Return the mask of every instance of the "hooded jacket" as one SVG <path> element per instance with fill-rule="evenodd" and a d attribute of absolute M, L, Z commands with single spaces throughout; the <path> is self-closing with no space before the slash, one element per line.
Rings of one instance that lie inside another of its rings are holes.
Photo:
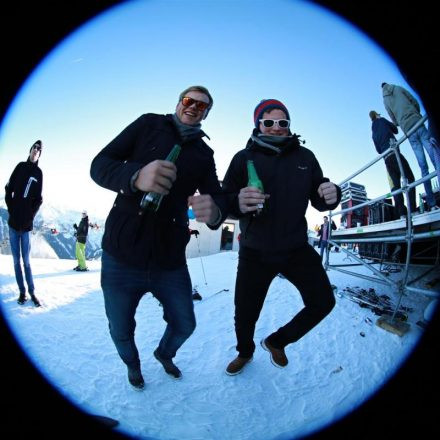
<path fill-rule="evenodd" d="M 115 191 L 117 195 L 106 221 L 102 245 L 103 249 L 119 260 L 135 267 L 146 268 L 153 262 L 161 267 L 170 269 L 180 267 L 186 263 L 185 248 L 190 239 L 187 198 L 198 190 L 202 194 L 210 194 L 222 213 L 226 213 L 226 206 L 216 172 L 212 149 L 202 139 L 205 134 L 202 130 L 183 141 L 173 121 L 172 115 L 159 115 L 150 113 L 141 116 L 127 127 L 94 158 L 91 165 L 91 177 L 100 186 Z M 164 160 L 175 144 L 180 144 L 182 148 L 176 163 L 177 177 L 168 195 L 163 198 L 159 210 L 155 213 L 140 210 L 140 203 L 144 193 L 140 191 L 133 191 L 131 181 L 134 174 L 147 164 L 157 159 Z M 220 227 L 221 221 L 215 226 L 207 226 L 213 229 Z"/>
<path fill-rule="evenodd" d="M 402 87 L 390 84 L 385 84 L 382 89 L 383 95 L 383 103 L 393 123 L 401 127 L 401 128 L 406 135 L 412 127 L 419 121 L 422 119 L 420 111 L 420 107 L 418 102 L 411 93 Z"/>
<path fill-rule="evenodd" d="M 26 162 L 20 162 L 15 168 L 8 182 L 5 187 L 5 200 L 9 214 L 8 225 L 18 231 L 22 231 L 27 232 L 33 230 L 33 220 L 38 210 L 42 203 L 42 191 L 43 175 L 41 170 L 38 166 L 38 161 L 34 163 L 28 159 Z"/>
<path fill-rule="evenodd" d="M 254 140 L 259 131 L 255 128 L 253 137 L 249 140 L 245 149 L 241 150 L 233 157 L 222 184 L 223 190 L 228 194 L 230 201 L 230 212 L 240 220 L 240 228 L 241 232 L 240 245 L 246 247 L 270 253 L 282 253 L 294 250 L 306 244 L 308 240 L 305 215 L 309 200 L 317 210 L 322 211 L 336 208 L 340 202 L 341 190 L 337 187 L 338 195 L 336 203 L 330 206 L 318 195 L 317 190 L 320 184 L 330 180 L 324 177 L 318 161 L 310 150 L 300 145 L 298 137 L 295 133 L 287 144 L 280 148 L 278 152 L 274 149 L 260 145 Z M 244 214 L 239 210 L 238 195 L 241 189 L 247 186 L 248 178 L 246 161 L 253 160 L 258 175 L 263 184 L 265 194 L 270 194 L 270 198 L 265 201 L 266 207 L 262 214 L 255 216 L 251 213 Z"/>

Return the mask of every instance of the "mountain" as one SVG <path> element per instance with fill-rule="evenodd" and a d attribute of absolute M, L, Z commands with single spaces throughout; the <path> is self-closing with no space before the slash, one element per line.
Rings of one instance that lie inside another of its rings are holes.
<path fill-rule="evenodd" d="M 31 256 L 37 258 L 50 258 L 75 259 L 75 247 L 76 239 L 74 235 L 75 231 L 73 227 L 74 223 L 79 224 L 81 217 L 81 211 L 77 211 L 59 208 L 43 203 L 34 221 L 34 228 L 31 235 Z M 102 252 L 101 245 L 102 237 L 104 230 L 104 220 L 93 217 L 89 214 L 89 222 L 99 227 L 89 227 L 89 231 L 86 249 L 86 259 L 95 259 L 100 257 Z M 0 199 L 0 254 L 11 254 L 9 241 L 8 214 L 4 199 Z"/>

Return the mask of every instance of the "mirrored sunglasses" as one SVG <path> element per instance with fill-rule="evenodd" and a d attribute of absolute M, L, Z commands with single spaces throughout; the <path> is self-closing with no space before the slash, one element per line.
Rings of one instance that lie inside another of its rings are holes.
<path fill-rule="evenodd" d="M 182 105 L 186 107 L 189 107 L 194 104 L 196 105 L 196 109 L 200 111 L 204 111 L 205 110 L 209 107 L 209 103 L 204 102 L 202 101 L 196 100 L 190 97 L 183 97 L 182 100 Z"/>

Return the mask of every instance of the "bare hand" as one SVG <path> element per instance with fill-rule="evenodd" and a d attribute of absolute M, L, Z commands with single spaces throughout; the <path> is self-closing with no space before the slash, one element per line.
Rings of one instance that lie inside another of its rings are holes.
<path fill-rule="evenodd" d="M 323 182 L 318 188 L 318 193 L 320 197 L 323 197 L 327 205 L 331 205 L 334 204 L 337 200 L 337 190 L 336 185 L 331 182 Z"/>
<path fill-rule="evenodd" d="M 137 178 L 134 183 L 134 187 L 144 192 L 154 192 L 160 194 L 167 195 L 172 186 L 172 185 L 176 178 L 176 174 L 177 170 L 175 165 L 172 162 L 163 160 L 156 160 L 146 165 L 141 169 Z"/>
<path fill-rule="evenodd" d="M 264 203 L 266 199 L 270 197 L 268 194 L 264 194 L 258 189 L 254 187 L 246 187 L 241 189 L 238 196 L 239 208 L 242 213 L 246 213 L 255 211 L 262 208 Z"/>
<path fill-rule="evenodd" d="M 192 208 L 196 221 L 205 223 L 212 224 L 216 221 L 219 216 L 219 209 L 212 198 L 208 193 L 203 195 L 192 196 L 188 197 L 188 206 L 192 206 Z"/>

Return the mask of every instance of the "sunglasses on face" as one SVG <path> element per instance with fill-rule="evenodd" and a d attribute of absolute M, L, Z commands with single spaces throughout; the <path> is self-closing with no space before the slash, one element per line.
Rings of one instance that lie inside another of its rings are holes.
<path fill-rule="evenodd" d="M 289 128 L 290 124 L 290 120 L 284 119 L 260 119 L 260 121 L 263 125 L 264 127 L 269 128 L 273 127 L 275 124 L 279 126 L 277 127 L 284 128 Z"/>
<path fill-rule="evenodd" d="M 196 105 L 196 109 L 199 111 L 203 111 L 207 109 L 209 107 L 209 103 L 204 102 L 202 101 L 196 100 L 190 97 L 183 97 L 181 102 L 184 107 L 189 107 L 194 104 Z"/>
<path fill-rule="evenodd" d="M 34 146 L 33 149 L 37 151 L 41 152 L 42 148 L 41 146 Z"/>

